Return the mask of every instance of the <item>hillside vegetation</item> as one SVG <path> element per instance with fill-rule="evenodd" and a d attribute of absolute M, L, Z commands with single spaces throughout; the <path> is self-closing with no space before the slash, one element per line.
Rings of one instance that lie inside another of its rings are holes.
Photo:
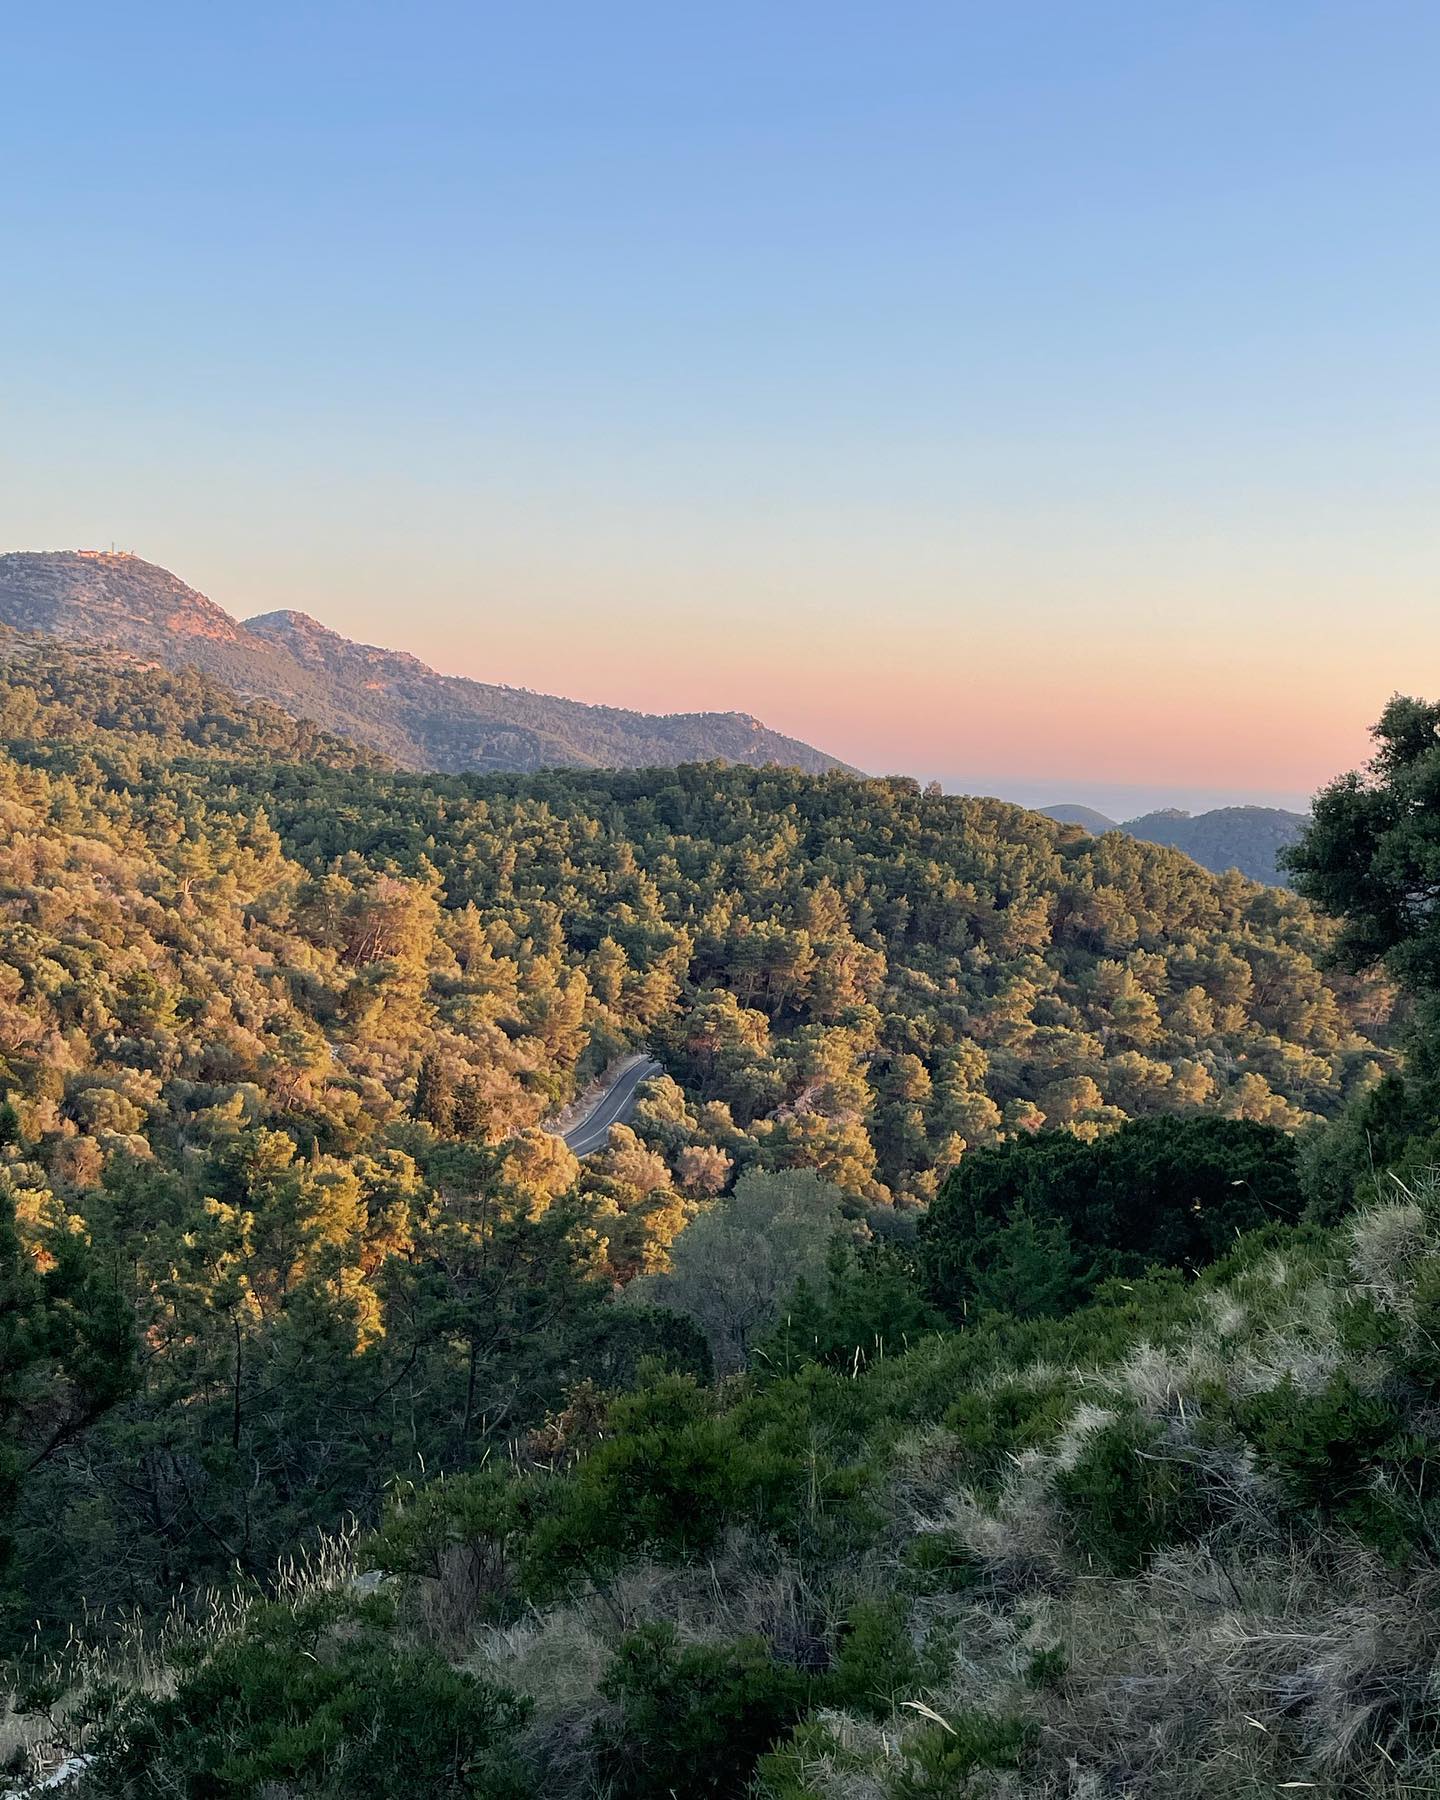
<path fill-rule="evenodd" d="M 1337 1797 L 1397 1795 L 1433 1780 L 1435 1295 L 1440 1292 L 1433 911 L 1412 897 L 1429 852 L 1435 728 L 1394 713 L 1375 774 L 1322 800 L 1297 880 L 1326 903 L 1204 872 L 1175 852 L 893 782 L 733 768 L 452 778 L 398 773 L 203 682 L 11 643 L 0 678 L 0 1626 L 13 1661 L 5 1746 L 19 1777 L 82 1754 L 76 1797 L 103 1796 L 811 1797 L 1260 1795 L 1295 1780 Z M 579 1164 L 541 1122 L 619 1051 L 644 1041 L 668 1069 L 606 1151 Z M 1405 1072 L 1390 1041 L 1397 977 L 1416 1015 Z"/>
<path fill-rule="evenodd" d="M 772 771 L 682 769 L 671 774 L 594 773 L 470 784 L 359 771 L 324 777 L 231 767 L 213 802 L 246 810 L 262 803 L 289 851 L 317 872 L 346 849 L 410 873 L 436 870 L 451 902 L 502 914 L 527 935 L 554 919 L 616 1031 L 649 1035 L 678 1083 L 653 1095 L 646 1127 L 669 1144 L 715 1144 L 737 1158 L 806 1162 L 867 1199 L 923 1198 L 964 1147 L 1053 1124 L 1090 1136 L 1135 1115 L 1210 1107 L 1228 1115 L 1295 1128 L 1379 1078 L 1391 990 L 1380 975 L 1324 975 L 1318 965 L 1333 929 L 1306 901 L 1232 877 L 1211 878 L 1184 857 L 1117 838 L 1085 840 L 1005 803 L 947 798 L 904 780 L 866 782 Z"/>
<path fill-rule="evenodd" d="M 438 674 L 410 654 L 354 643 L 298 612 L 274 612 L 241 623 L 173 574 L 130 554 L 91 552 L 15 553 L 0 555 L 0 622 L 23 631 L 45 633 L 75 644 L 116 648 L 175 669 L 196 669 L 240 693 L 268 700 L 292 714 L 379 750 L 401 765 L 418 768 L 527 770 L 555 766 L 657 766 L 708 758 L 755 765 L 774 762 L 814 771 L 843 766 L 834 759 L 741 713 L 642 714 Z"/>

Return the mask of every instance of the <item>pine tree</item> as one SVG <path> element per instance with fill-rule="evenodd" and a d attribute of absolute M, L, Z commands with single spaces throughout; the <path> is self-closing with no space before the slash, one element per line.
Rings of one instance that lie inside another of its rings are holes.
<path fill-rule="evenodd" d="M 421 1060 L 410 1112 L 414 1118 L 428 1122 L 444 1133 L 451 1129 L 454 1100 L 452 1079 L 437 1055 L 428 1052 Z"/>
<path fill-rule="evenodd" d="M 485 1107 L 482 1087 L 478 1079 L 469 1075 L 460 1081 L 455 1091 L 450 1124 L 454 1136 L 466 1139 L 482 1136 L 485 1123 Z"/>

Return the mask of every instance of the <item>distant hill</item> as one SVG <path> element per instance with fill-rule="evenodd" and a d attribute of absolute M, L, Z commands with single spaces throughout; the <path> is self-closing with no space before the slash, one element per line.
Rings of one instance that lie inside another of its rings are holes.
<path fill-rule="evenodd" d="M 1195 815 L 1181 809 L 1161 809 L 1118 824 L 1103 814 L 1082 805 L 1064 804 L 1040 809 L 1045 815 L 1061 823 L 1074 824 L 1095 835 L 1118 829 L 1135 838 L 1180 849 L 1201 865 L 1217 873 L 1233 868 L 1267 885 L 1286 885 L 1286 878 L 1276 864 L 1280 850 L 1294 842 L 1309 820 L 1306 814 L 1281 809 L 1252 806 L 1223 807 Z"/>
<path fill-rule="evenodd" d="M 1079 804 L 1062 804 L 1039 809 L 1044 815 L 1062 823 L 1078 825 L 1093 835 L 1101 835 L 1105 832 L 1119 828 L 1117 821 L 1094 809 Z"/>
<path fill-rule="evenodd" d="M 271 612 L 242 623 L 165 569 L 124 553 L 64 551 L 0 555 L 0 623 L 81 645 L 113 647 L 174 669 L 195 668 L 244 696 L 266 699 L 290 714 L 374 748 L 404 767 L 452 772 L 570 767 L 644 767 L 713 760 L 756 766 L 773 763 L 815 773 L 847 766 L 807 744 L 777 733 L 745 713 L 643 714 L 439 674 L 409 654 L 353 642 L 300 612 Z"/>
<path fill-rule="evenodd" d="M 1219 808 L 1196 815 L 1177 809 L 1165 809 L 1127 821 L 1122 828 L 1135 838 L 1180 849 L 1207 868 L 1220 872 L 1234 867 L 1255 880 L 1271 885 L 1284 885 L 1285 877 L 1276 865 L 1279 851 L 1295 841 L 1308 822 L 1308 815 L 1283 809 L 1252 806 Z"/>

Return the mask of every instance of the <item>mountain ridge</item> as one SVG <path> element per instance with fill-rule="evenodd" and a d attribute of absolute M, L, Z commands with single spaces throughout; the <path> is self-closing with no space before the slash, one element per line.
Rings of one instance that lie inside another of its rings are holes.
<path fill-rule="evenodd" d="M 816 774 L 848 765 L 741 712 L 642 713 L 441 673 L 408 652 L 355 642 L 298 609 L 280 609 L 239 620 L 172 572 L 126 551 L 50 551 L 0 553 L 0 623 L 74 644 L 112 648 L 178 669 L 193 668 L 244 695 L 265 699 L 299 717 L 379 751 L 402 766 L 451 773 L 479 770 L 524 772 L 546 767 L 637 767 L 715 760 L 759 766 L 772 762 Z"/>

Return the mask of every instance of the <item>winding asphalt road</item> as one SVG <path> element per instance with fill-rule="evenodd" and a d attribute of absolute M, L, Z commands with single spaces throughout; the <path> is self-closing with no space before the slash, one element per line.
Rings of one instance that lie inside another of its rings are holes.
<path fill-rule="evenodd" d="M 563 1134 L 564 1141 L 576 1156 L 585 1156 L 606 1146 L 610 1126 L 628 1120 L 634 1110 L 636 1091 L 641 1083 L 662 1072 L 662 1064 L 647 1056 L 640 1056 L 622 1067 L 611 1086 L 602 1094 L 584 1118 Z"/>

